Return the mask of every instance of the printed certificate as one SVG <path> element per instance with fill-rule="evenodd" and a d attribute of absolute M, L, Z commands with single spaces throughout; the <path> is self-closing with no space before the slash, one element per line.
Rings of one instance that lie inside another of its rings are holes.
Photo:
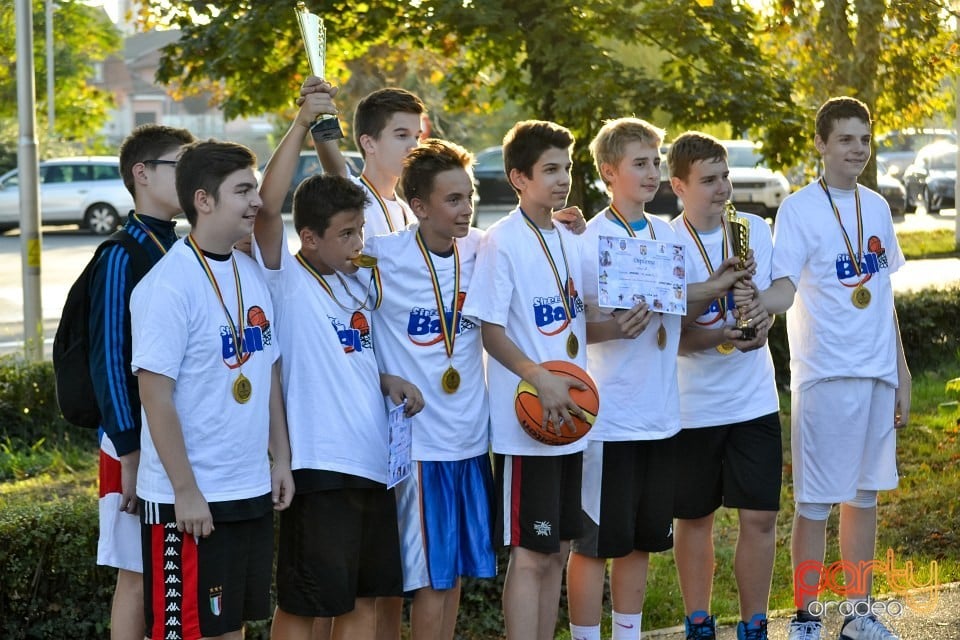
<path fill-rule="evenodd" d="M 682 315 L 686 313 L 686 291 L 684 246 L 676 243 L 637 238 L 599 236 L 598 298 L 600 307 L 628 309 L 645 300 L 651 310 L 663 313 Z"/>
<path fill-rule="evenodd" d="M 412 420 L 404 415 L 406 407 L 405 403 L 393 407 L 388 414 L 389 454 L 387 488 L 391 488 L 409 476 L 411 470 Z"/>

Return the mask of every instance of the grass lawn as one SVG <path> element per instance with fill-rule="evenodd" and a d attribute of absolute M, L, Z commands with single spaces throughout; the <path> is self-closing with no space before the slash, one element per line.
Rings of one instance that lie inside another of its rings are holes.
<path fill-rule="evenodd" d="M 928 231 L 905 231 L 897 233 L 898 241 L 904 254 L 907 259 L 920 259 L 954 257 L 960 255 L 956 248 L 955 233 L 952 229 L 937 229 Z"/>

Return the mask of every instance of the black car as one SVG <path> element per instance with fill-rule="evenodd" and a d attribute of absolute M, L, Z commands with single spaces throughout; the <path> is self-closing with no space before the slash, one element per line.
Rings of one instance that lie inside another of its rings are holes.
<path fill-rule="evenodd" d="M 945 129 L 925 128 L 919 129 L 909 128 L 892 131 L 876 137 L 877 158 L 887 165 L 889 176 L 905 182 L 904 174 L 907 167 L 913 163 L 920 149 L 933 143 L 943 141 L 956 143 L 956 132 Z"/>
<path fill-rule="evenodd" d="M 474 175 L 476 183 L 477 200 L 479 205 L 515 205 L 517 201 L 517 195 L 508 181 L 504 169 L 502 148 L 498 146 L 485 149 L 476 155 L 476 162 L 474 166 Z"/>
<path fill-rule="evenodd" d="M 293 196 L 297 186 L 306 178 L 316 174 L 322 174 L 323 170 L 315 151 L 311 149 L 300 152 L 296 173 L 287 192 L 281 210 L 284 214 L 292 211 Z M 351 151 L 344 151 L 343 155 L 348 169 L 352 175 L 359 176 L 364 162 L 359 152 Z M 265 165 L 259 169 L 263 171 Z"/>
<path fill-rule="evenodd" d="M 957 173 L 957 144 L 944 142 L 937 142 L 922 148 L 918 153 L 914 163 L 907 167 L 904 173 L 904 179 L 908 208 L 919 204 L 923 204 L 928 213 L 936 213 L 945 208 L 953 208 L 955 204 L 955 185 Z"/>
<path fill-rule="evenodd" d="M 877 160 L 877 189 L 887 202 L 893 216 L 903 216 L 906 210 L 907 201 L 905 188 L 903 184 L 889 173 L 889 169 L 882 160 Z"/>

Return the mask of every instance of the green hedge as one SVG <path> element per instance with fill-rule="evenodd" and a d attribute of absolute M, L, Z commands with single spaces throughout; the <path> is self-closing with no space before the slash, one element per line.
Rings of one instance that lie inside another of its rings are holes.
<path fill-rule="evenodd" d="M 58 441 L 68 437 L 72 431 L 75 435 L 88 434 L 92 431 L 72 427 L 63 419 L 56 401 L 53 365 L 49 361 L 33 364 L 18 356 L 2 356 L 0 360 L 0 439 L 16 439 L 32 444 L 44 438 Z"/>

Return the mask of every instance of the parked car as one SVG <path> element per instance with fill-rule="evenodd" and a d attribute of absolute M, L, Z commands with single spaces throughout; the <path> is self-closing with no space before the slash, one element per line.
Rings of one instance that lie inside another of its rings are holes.
<path fill-rule="evenodd" d="M 957 142 L 955 132 L 947 129 L 938 129 L 932 128 L 922 129 L 908 128 L 892 131 L 876 137 L 877 158 L 885 163 L 891 176 L 903 182 L 905 169 L 913 163 L 918 151 L 923 147 L 938 141 Z"/>
<path fill-rule="evenodd" d="M 517 195 L 507 179 L 504 169 L 502 149 L 499 145 L 487 148 L 477 154 L 474 169 L 478 205 L 515 205 L 517 201 Z"/>
<path fill-rule="evenodd" d="M 774 171 L 764 165 L 759 149 L 759 144 L 746 140 L 727 140 L 722 142 L 728 153 L 728 163 L 730 171 L 730 178 L 733 188 L 732 202 L 740 210 L 754 213 L 770 218 L 774 217 L 781 202 L 790 192 L 790 183 L 780 171 Z"/>
<path fill-rule="evenodd" d="M 306 178 L 316 174 L 322 174 L 323 171 L 315 150 L 301 150 L 299 157 L 299 163 L 295 174 L 284 200 L 281 211 L 287 213 L 292 212 L 293 196 L 297 186 Z M 343 151 L 343 155 L 350 173 L 355 176 L 359 176 L 362 170 L 363 164 L 362 155 L 356 151 Z M 266 165 L 262 165 L 260 169 L 261 173 Z"/>
<path fill-rule="evenodd" d="M 924 147 L 918 151 L 916 159 L 904 172 L 904 179 L 908 209 L 920 204 L 924 205 L 928 213 L 936 213 L 943 208 L 953 208 L 955 204 L 955 185 L 957 173 L 957 144 L 941 141 Z"/>
<path fill-rule="evenodd" d="M 39 163 L 41 223 L 47 225 L 77 224 L 99 235 L 109 234 L 116 230 L 127 214 L 134 206 L 132 197 L 123 184 L 120 174 L 118 156 L 90 156 L 53 159 Z M 0 177 L 0 232 L 18 227 L 20 220 L 19 170 L 13 169 Z"/>
<path fill-rule="evenodd" d="M 878 159 L 877 162 L 877 187 L 879 192 L 887 202 L 893 216 L 901 216 L 905 214 L 907 205 L 906 190 L 903 184 L 897 179 L 889 174 L 889 169 L 885 163 Z"/>

